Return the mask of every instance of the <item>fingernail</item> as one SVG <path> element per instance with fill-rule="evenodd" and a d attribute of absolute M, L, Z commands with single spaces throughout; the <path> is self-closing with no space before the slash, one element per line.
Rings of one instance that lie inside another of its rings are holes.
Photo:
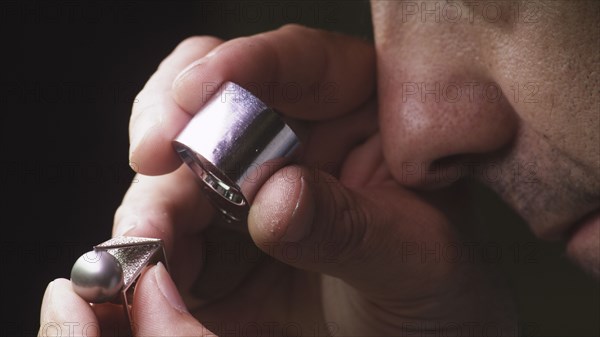
<path fill-rule="evenodd" d="M 200 65 L 205 63 L 214 56 L 218 53 L 218 50 L 213 50 L 207 54 L 203 57 L 195 61 L 186 67 L 177 75 L 173 81 L 173 87 L 179 81 L 186 76 L 194 68 Z"/>
<path fill-rule="evenodd" d="M 157 285 L 162 294 L 173 308 L 181 312 L 188 312 L 186 306 L 177 289 L 166 269 L 164 265 L 160 261 L 154 269 L 154 273 Z"/>
<path fill-rule="evenodd" d="M 284 234 L 281 239 L 283 242 L 297 242 L 305 238 L 310 234 L 315 212 L 315 204 L 306 182 L 304 176 L 301 176 L 299 181 L 301 185 L 293 212 Z"/>
<path fill-rule="evenodd" d="M 133 130 L 132 135 L 133 133 L 133 136 L 130 143 L 129 152 L 129 158 L 130 162 L 132 162 L 133 156 L 139 145 L 146 134 L 141 131 L 142 128 L 138 127 L 137 126 L 137 130 Z M 137 166 L 135 167 L 131 165 L 129 166 L 137 173 L 138 171 L 136 170 Z"/>
<path fill-rule="evenodd" d="M 130 130 L 130 134 L 129 161 L 136 163 L 134 155 L 141 143 L 143 143 L 147 138 L 151 137 L 153 133 L 160 129 L 165 119 L 164 105 L 159 102 L 152 102 L 143 109 L 145 110 L 140 113 L 145 115 L 141 116 L 135 121 Z"/>
<path fill-rule="evenodd" d="M 140 172 L 139 171 L 138 165 L 135 162 L 129 161 L 129 163 L 128 163 L 131 169 L 136 173 Z"/>

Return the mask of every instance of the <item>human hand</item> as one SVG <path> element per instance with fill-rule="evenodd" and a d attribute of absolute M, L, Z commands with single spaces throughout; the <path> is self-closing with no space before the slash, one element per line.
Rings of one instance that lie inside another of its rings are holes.
<path fill-rule="evenodd" d="M 114 234 L 163 238 L 171 269 L 170 273 L 185 299 L 186 307 L 171 285 L 169 275 L 160 267 L 153 267 L 140 278 L 134 301 L 134 334 L 139 335 L 200 335 L 234 329 L 241 333 L 273 331 L 281 335 L 291 326 L 302 334 L 365 335 L 405 335 L 412 331 L 448 323 L 489 322 L 509 326 L 514 323 L 511 310 L 476 264 L 433 261 L 423 263 L 420 256 L 407 255 L 403 243 L 426 243 L 444 245 L 460 241 L 455 229 L 448 221 L 445 213 L 420 196 L 401 187 L 392 177 L 381 152 L 375 100 L 375 57 L 373 47 L 366 42 L 341 35 L 288 25 L 280 30 L 222 43 L 214 38 L 194 38 L 185 41 L 164 61 L 137 98 L 130 123 L 131 161 L 139 173 L 116 214 Z M 208 226 L 213 220 L 213 212 L 187 167 L 183 167 L 170 142 L 203 104 L 204 85 L 217 86 L 225 81 L 233 81 L 252 91 L 269 105 L 280 111 L 303 130 L 304 153 L 299 165 L 291 165 L 275 173 L 260 189 L 250 210 L 248 228 L 254 243 L 271 257 L 261 260 L 239 286 L 220 299 L 207 303 L 193 297 L 194 282 L 203 271 L 203 247 Z M 99 310 L 115 315 L 113 308 L 89 305 L 73 296 L 65 281 L 56 281 L 42 307 L 42 323 L 66 308 L 80 316 L 70 319 L 79 322 L 95 322 L 104 329 L 110 322 Z M 305 94 L 291 101 L 284 90 L 290 82 Z M 273 92 L 255 91 L 249 84 L 264 88 L 267 83 L 276 83 Z M 58 288 L 69 301 L 52 301 Z M 301 253 L 290 257 L 289 248 Z"/>

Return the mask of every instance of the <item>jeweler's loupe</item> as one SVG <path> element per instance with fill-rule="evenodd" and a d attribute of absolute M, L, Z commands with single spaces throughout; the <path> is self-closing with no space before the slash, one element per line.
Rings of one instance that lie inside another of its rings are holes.
<path fill-rule="evenodd" d="M 212 203 L 226 218 L 231 223 L 235 224 L 246 221 L 250 205 L 258 189 L 270 176 L 287 163 L 299 144 L 297 136 L 276 112 L 248 91 L 233 82 L 225 82 L 193 118 L 173 142 L 174 147 L 184 162 L 192 169 Z M 237 226 L 246 229 L 243 225 Z"/>

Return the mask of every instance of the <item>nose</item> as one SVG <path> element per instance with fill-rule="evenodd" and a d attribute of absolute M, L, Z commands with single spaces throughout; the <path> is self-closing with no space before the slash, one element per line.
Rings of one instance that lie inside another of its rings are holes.
<path fill-rule="evenodd" d="M 444 78 L 424 81 L 406 81 L 398 82 L 390 86 L 396 92 L 392 99 L 388 99 L 390 92 L 380 97 L 380 106 L 382 110 L 380 122 L 384 143 L 384 152 L 395 178 L 406 186 L 429 189 L 447 185 L 476 170 L 484 156 L 498 151 L 510 143 L 516 132 L 518 124 L 516 114 L 499 86 L 495 82 L 461 76 L 449 76 Z"/>

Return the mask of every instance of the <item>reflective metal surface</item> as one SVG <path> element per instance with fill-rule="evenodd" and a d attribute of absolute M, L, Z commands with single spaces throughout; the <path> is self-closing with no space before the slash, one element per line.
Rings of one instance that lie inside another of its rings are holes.
<path fill-rule="evenodd" d="M 131 237 L 122 236 L 113 238 L 95 246 L 93 252 L 89 252 L 80 257 L 74 265 L 71 274 L 73 290 L 86 301 L 93 303 L 111 302 L 123 305 L 126 314 L 131 321 L 131 304 L 133 300 L 133 292 L 137 281 L 142 272 L 147 266 L 161 262 L 168 268 L 162 240 L 153 238 Z"/>
<path fill-rule="evenodd" d="M 173 143 L 176 150 L 183 160 L 196 174 L 213 204 L 231 221 L 245 221 L 252 201 L 258 189 L 272 174 L 286 163 L 299 144 L 298 139 L 295 134 L 285 123 L 278 114 L 249 92 L 235 83 L 226 82 L 208 101 L 176 138 Z"/>

